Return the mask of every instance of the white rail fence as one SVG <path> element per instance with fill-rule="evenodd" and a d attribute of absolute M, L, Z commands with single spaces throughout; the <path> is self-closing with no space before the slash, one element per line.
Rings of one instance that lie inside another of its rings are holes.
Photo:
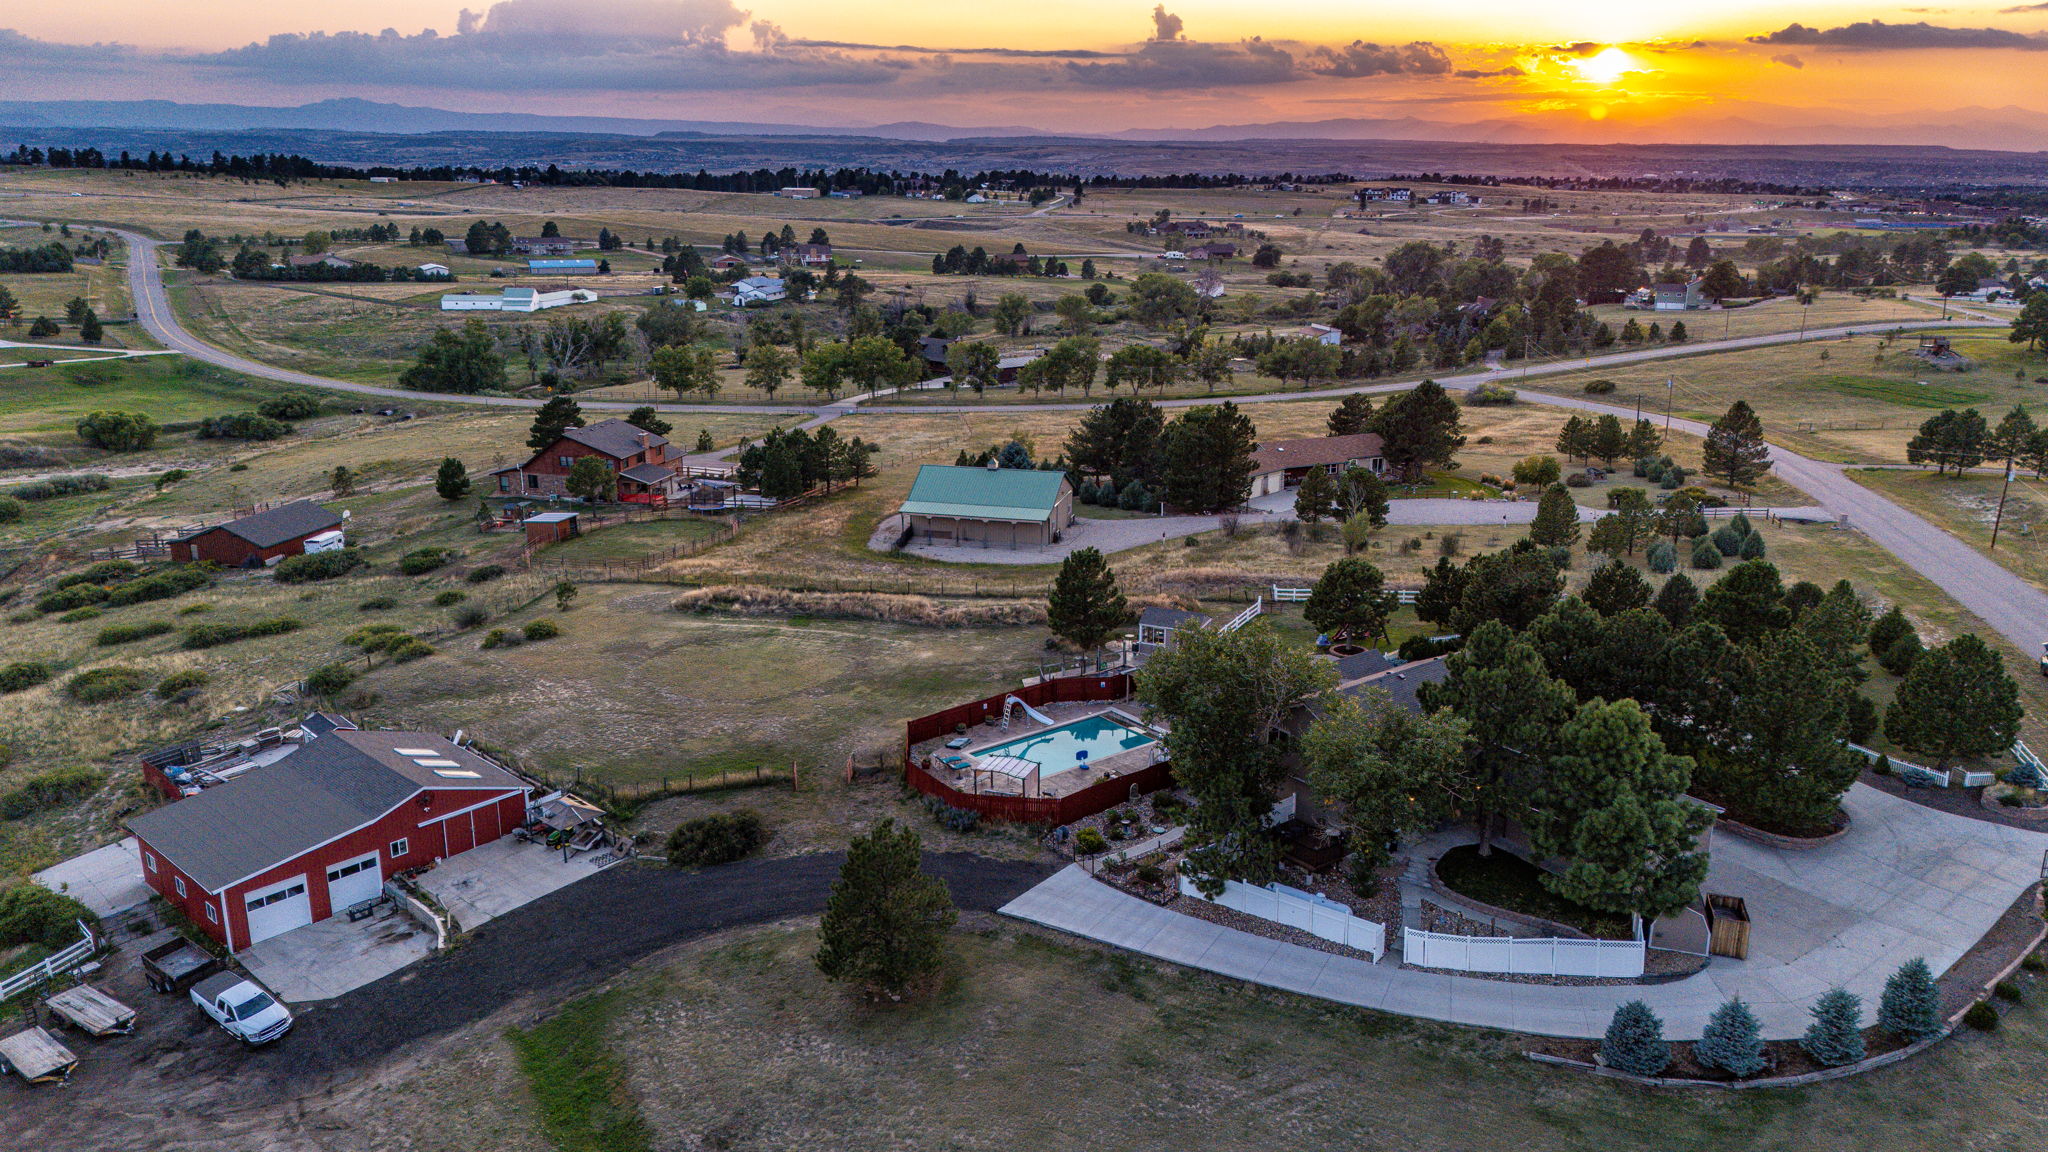
<path fill-rule="evenodd" d="M 1264 601 L 1262 596 L 1222 626 L 1218 631 L 1222 633 L 1232 632 L 1240 628 L 1263 613 Z"/>
<path fill-rule="evenodd" d="M 1461 936 L 1403 929 L 1403 960 L 1410 966 L 1460 971 L 1537 975 L 1632 978 L 1644 975 L 1647 948 L 1643 942 L 1556 938 L 1529 939 Z"/>
<path fill-rule="evenodd" d="M 1909 783 L 1933 787 L 1983 787 L 1997 782 L 1997 774 L 1990 772 L 1974 772 L 1961 769 L 1944 770 L 1932 768 L 1891 757 L 1888 762 L 1894 774 Z M 1874 762 L 1884 755 L 1875 750 L 1850 742 L 1847 746 Z M 2019 756 L 2020 745 L 2015 745 L 2015 755 Z"/>
<path fill-rule="evenodd" d="M 98 946 L 90 930 L 81 922 L 79 926 L 82 938 L 77 942 L 9 977 L 0 981 L 0 1001 L 5 1001 L 54 976 L 67 972 L 88 960 L 97 951 Z"/>
<path fill-rule="evenodd" d="M 1262 888 L 1227 880 L 1223 893 L 1214 899 L 1204 896 L 1185 874 L 1180 879 L 1180 893 L 1250 915 L 1310 932 L 1314 935 L 1370 954 L 1376 963 L 1385 953 L 1386 933 L 1385 925 L 1351 915 L 1343 906 L 1313 894 L 1275 883 Z"/>
<path fill-rule="evenodd" d="M 1271 586 L 1270 597 L 1275 603 L 1290 602 L 1307 602 L 1312 592 L 1312 588 L 1285 587 L 1276 584 Z M 1420 591 L 1416 589 L 1393 589 L 1397 602 L 1401 605 L 1413 605 Z"/>

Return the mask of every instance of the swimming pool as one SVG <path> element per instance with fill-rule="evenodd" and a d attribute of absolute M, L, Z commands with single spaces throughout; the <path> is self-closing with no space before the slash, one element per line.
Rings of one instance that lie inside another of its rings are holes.
<path fill-rule="evenodd" d="M 1046 729 L 1030 735 L 973 751 L 975 757 L 1008 756 L 1040 764 L 1042 778 L 1077 767 L 1082 761 L 1079 753 L 1086 752 L 1085 762 L 1092 764 L 1110 756 L 1155 744 L 1159 740 L 1156 735 L 1109 714 L 1098 714 Z"/>

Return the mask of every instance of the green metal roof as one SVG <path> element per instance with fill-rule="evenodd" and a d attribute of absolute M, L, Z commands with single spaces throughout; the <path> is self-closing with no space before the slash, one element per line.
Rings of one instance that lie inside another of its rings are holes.
<path fill-rule="evenodd" d="M 923 464 L 901 511 L 906 514 L 982 519 L 1037 522 L 1047 520 L 1056 505 L 1065 476 L 1064 472 L 1029 469 L 994 469 Z"/>

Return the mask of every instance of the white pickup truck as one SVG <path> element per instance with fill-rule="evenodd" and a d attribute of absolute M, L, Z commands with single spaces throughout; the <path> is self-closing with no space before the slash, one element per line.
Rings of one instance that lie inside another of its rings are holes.
<path fill-rule="evenodd" d="M 192 986 L 190 998 L 229 1034 L 251 1047 L 267 1044 L 281 1037 L 293 1025 L 293 1017 L 285 1007 L 252 980 L 233 972 L 220 972 Z"/>

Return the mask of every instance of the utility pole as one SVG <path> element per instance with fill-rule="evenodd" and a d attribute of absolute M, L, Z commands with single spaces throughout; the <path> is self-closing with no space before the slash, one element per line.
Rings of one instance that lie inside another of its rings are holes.
<path fill-rule="evenodd" d="M 1988 551 L 1995 551 L 2002 524 L 2002 514 L 2010 484 L 2013 478 L 2014 466 L 2012 462 L 2008 460 L 2001 488 L 2001 492 L 1994 520 L 1994 526 Z"/>
<path fill-rule="evenodd" d="M 1667 401 L 1665 430 L 1667 437 L 1671 429 L 1672 417 L 1672 411 L 1674 403 L 1675 377 L 1667 375 Z"/>

